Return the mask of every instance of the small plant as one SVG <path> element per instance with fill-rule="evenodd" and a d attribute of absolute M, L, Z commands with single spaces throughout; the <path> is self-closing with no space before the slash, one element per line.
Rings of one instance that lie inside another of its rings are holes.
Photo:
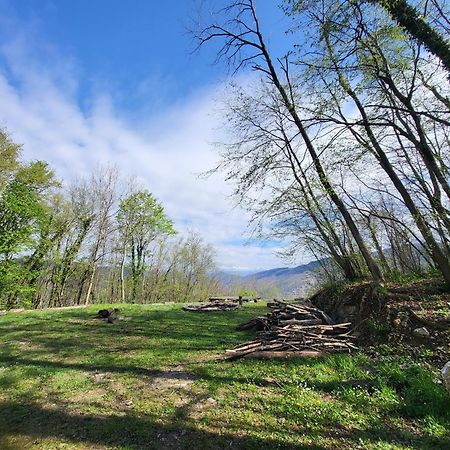
<path fill-rule="evenodd" d="M 396 283 L 400 283 L 402 284 L 417 281 L 424 278 L 424 274 L 414 273 L 406 273 L 395 271 L 397 272 L 392 272 L 387 275 L 387 281 L 390 281 Z"/>
<path fill-rule="evenodd" d="M 389 291 L 388 290 L 385 286 L 383 286 L 379 285 L 377 288 L 379 293 L 383 295 L 387 295 Z"/>
<path fill-rule="evenodd" d="M 420 354 L 420 356 L 424 359 L 429 359 L 433 357 L 434 355 L 433 351 L 430 349 L 423 349 Z"/>
<path fill-rule="evenodd" d="M 450 316 L 450 307 L 444 307 L 436 310 L 436 313 L 440 315 L 446 316 Z"/>
<path fill-rule="evenodd" d="M 370 318 L 367 323 L 370 333 L 380 337 L 384 337 L 385 336 L 389 333 L 391 329 L 389 324 L 380 321 L 376 319 Z"/>

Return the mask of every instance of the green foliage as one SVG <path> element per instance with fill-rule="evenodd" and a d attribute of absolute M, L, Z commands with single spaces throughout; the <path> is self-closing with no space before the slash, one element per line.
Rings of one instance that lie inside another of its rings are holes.
<path fill-rule="evenodd" d="M 132 283 L 131 302 L 134 303 L 139 295 L 140 281 L 144 272 L 145 266 L 145 252 L 148 247 L 158 236 L 167 235 L 173 235 L 176 233 L 173 227 L 173 223 L 165 214 L 163 206 L 158 202 L 150 192 L 146 191 L 142 191 L 133 193 L 120 201 L 119 210 L 117 216 L 117 220 L 122 238 L 123 242 L 124 250 L 129 252 L 132 277 Z"/>
<path fill-rule="evenodd" d="M 166 217 L 163 206 L 158 202 L 150 192 L 146 191 L 140 191 L 132 194 L 120 201 L 119 209 L 117 220 L 122 233 L 125 237 L 133 242 L 137 242 L 147 243 L 153 240 L 160 234 L 175 234 L 172 221 Z"/>
<path fill-rule="evenodd" d="M 32 242 L 33 233 L 38 231 L 46 217 L 47 213 L 43 192 L 55 184 L 54 175 L 45 162 L 38 161 L 27 164 L 21 164 L 18 160 L 20 148 L 7 139 L 4 133 L 0 133 L 0 151 L 5 154 L 5 160 L 2 165 L 5 171 L 0 188 L 0 258 L 7 259 L 22 251 L 27 250 Z"/>
<path fill-rule="evenodd" d="M 396 271 L 392 271 L 386 275 L 386 281 L 394 282 L 399 283 L 407 283 L 419 280 L 423 278 L 424 278 L 424 276 L 419 274 L 413 273 L 404 273 Z"/>
<path fill-rule="evenodd" d="M 245 288 L 241 288 L 237 290 L 236 294 L 237 296 L 248 297 L 253 297 L 257 295 L 257 294 L 256 290 L 252 289 Z"/>
<path fill-rule="evenodd" d="M 421 16 L 417 9 L 405 0 L 371 0 L 371 1 L 385 8 L 396 22 L 410 34 L 414 39 L 423 44 L 429 51 L 440 59 L 446 69 L 450 74 L 450 46 L 444 37 L 428 23 Z"/>
<path fill-rule="evenodd" d="M 35 289 L 33 285 L 22 282 L 30 277 L 30 272 L 26 266 L 13 260 L 0 260 L 0 308 L 25 307 L 31 307 L 31 299 Z"/>
<path fill-rule="evenodd" d="M 17 170 L 19 165 L 18 159 L 21 149 L 21 147 L 10 140 L 5 131 L 0 130 L 0 193 L 4 188 L 4 187 L 10 180 L 13 175 Z"/>
<path fill-rule="evenodd" d="M 450 316 L 450 307 L 446 307 L 448 308 L 440 308 L 436 310 L 436 313 L 445 317 Z"/>
<path fill-rule="evenodd" d="M 4 132 L 0 132 L 0 266 L 0 301 L 9 305 L 14 305 L 21 298 L 21 306 L 30 304 L 30 296 L 33 291 L 33 286 L 28 285 L 26 281 L 30 275 L 30 269 L 23 264 L 23 253 L 30 250 L 36 245 L 35 239 L 48 219 L 49 211 L 46 204 L 45 190 L 56 184 L 53 173 L 45 162 L 39 161 L 23 164 L 19 161 L 20 147 L 9 140 Z"/>
<path fill-rule="evenodd" d="M 450 410 L 448 407 L 448 396 L 444 394 L 442 386 L 436 383 L 436 375 L 417 364 L 409 363 L 400 364 L 392 357 L 386 359 L 385 363 L 379 369 L 380 385 L 389 385 L 395 389 L 399 397 L 404 400 L 398 405 L 401 411 L 405 416 L 413 418 L 424 418 L 428 416 L 443 417 L 450 419 Z"/>
<path fill-rule="evenodd" d="M 389 332 L 391 329 L 389 325 L 389 324 L 380 321 L 376 319 L 370 318 L 367 322 L 367 326 L 370 333 L 374 335 L 374 336 L 383 337 L 387 336 Z"/>
<path fill-rule="evenodd" d="M 39 193 L 31 186 L 23 182 L 16 179 L 9 184 L 3 192 L 0 199 L 0 254 L 8 258 L 28 248 L 32 243 L 33 234 L 38 228 L 45 215 L 46 211 Z"/>
<path fill-rule="evenodd" d="M 117 199 L 116 172 L 112 170 L 93 175 L 89 181 L 82 180 L 61 191 L 46 162 L 38 161 L 23 163 L 20 159 L 21 146 L 13 143 L 5 133 L 0 131 L 0 308 L 65 306 L 108 299 L 121 299 L 141 302 L 199 300 L 208 297 L 216 283 L 211 274 L 214 270 L 214 250 L 195 235 L 172 242 L 167 238 L 175 234 L 172 221 L 167 217 L 161 204 L 147 191 L 135 192 L 120 200 L 118 213 L 113 212 Z"/>

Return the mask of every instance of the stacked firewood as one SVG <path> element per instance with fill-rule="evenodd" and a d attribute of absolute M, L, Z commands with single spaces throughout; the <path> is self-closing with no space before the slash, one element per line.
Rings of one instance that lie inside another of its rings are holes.
<path fill-rule="evenodd" d="M 182 308 L 184 311 L 201 312 L 209 312 L 224 311 L 235 310 L 239 308 L 239 304 L 234 302 L 228 301 L 216 301 L 208 303 L 199 303 L 195 304 L 187 305 Z"/>
<path fill-rule="evenodd" d="M 327 314 L 311 305 L 305 304 L 291 304 L 279 301 L 268 304 L 272 311 L 265 316 L 254 319 L 238 326 L 237 330 L 242 330 L 254 328 L 260 330 L 256 339 L 239 345 L 227 351 L 229 359 L 236 359 L 243 356 L 250 356 L 256 353 L 260 354 L 266 352 L 274 353 L 285 352 L 301 354 L 305 353 L 319 355 L 331 352 L 348 352 L 357 348 L 352 342 L 354 338 L 351 334 L 351 323 L 342 323 L 336 324 Z"/>
<path fill-rule="evenodd" d="M 210 297 L 209 300 L 210 302 L 225 301 L 229 301 L 238 303 L 242 304 L 243 303 L 250 302 L 254 302 L 255 303 L 262 299 L 260 298 L 262 297 L 255 297 L 235 296 L 218 296 L 220 297 L 214 296 L 216 297 Z"/>

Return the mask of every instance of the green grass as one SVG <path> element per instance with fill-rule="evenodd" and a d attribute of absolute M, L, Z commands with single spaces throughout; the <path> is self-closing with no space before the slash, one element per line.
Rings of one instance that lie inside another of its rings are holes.
<path fill-rule="evenodd" d="M 170 448 L 209 449 L 232 448 L 265 449 L 450 449 L 450 397 L 442 386 L 435 382 L 436 374 L 405 357 L 391 355 L 372 357 L 363 354 L 331 356 L 327 358 L 283 361 L 240 360 L 232 362 L 215 360 L 224 350 L 251 337 L 254 333 L 233 331 L 236 324 L 266 312 L 264 304 L 248 305 L 238 312 L 195 314 L 181 311 L 180 305 L 160 306 L 121 306 L 121 315 L 128 319 L 111 325 L 92 318 L 98 308 L 17 313 L 0 317 L 0 449 L 107 449 Z"/>

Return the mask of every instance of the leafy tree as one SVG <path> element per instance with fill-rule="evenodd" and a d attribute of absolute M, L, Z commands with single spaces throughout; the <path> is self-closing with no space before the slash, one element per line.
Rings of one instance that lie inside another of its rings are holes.
<path fill-rule="evenodd" d="M 132 281 L 131 302 L 134 303 L 138 297 L 139 285 L 143 275 L 145 267 L 146 252 L 150 245 L 158 236 L 175 234 L 172 221 L 165 215 L 164 208 L 154 197 L 150 192 L 145 190 L 133 193 L 120 201 L 119 209 L 117 217 L 119 228 L 123 243 L 122 276 L 122 296 L 124 301 L 124 275 L 125 257 L 127 253 L 130 258 L 131 274 Z"/>
<path fill-rule="evenodd" d="M 11 178 L 16 172 L 19 166 L 18 158 L 21 149 L 19 145 L 11 141 L 5 131 L 0 130 L 0 192 L 2 191 L 11 179 Z"/>
<path fill-rule="evenodd" d="M 46 205 L 45 196 L 45 191 L 56 184 L 53 173 L 45 162 L 39 161 L 24 164 L 19 161 L 20 147 L 9 139 L 3 130 L 0 134 L 0 150 L 2 171 L 0 177 L 0 296 L 7 299 L 6 304 L 11 307 L 20 292 L 30 291 L 30 285 L 25 289 L 20 280 L 27 277 L 29 268 L 17 260 L 34 247 L 36 236 L 44 225 L 47 219 L 49 211 Z"/>

